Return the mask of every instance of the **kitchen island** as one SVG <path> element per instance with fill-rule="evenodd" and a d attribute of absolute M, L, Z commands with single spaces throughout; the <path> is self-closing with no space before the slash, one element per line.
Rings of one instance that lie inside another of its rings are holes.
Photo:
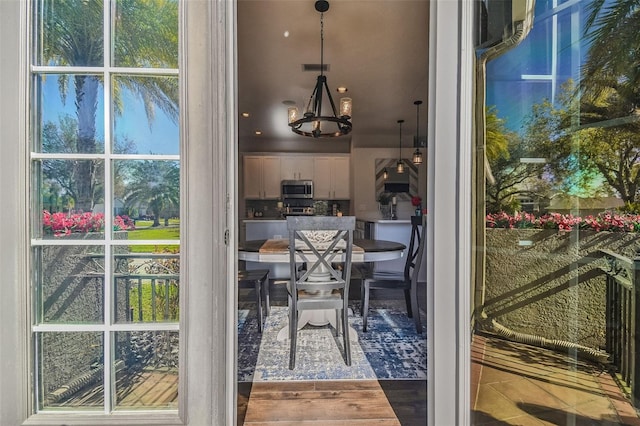
<path fill-rule="evenodd" d="M 361 238 L 392 241 L 404 244 L 406 247 L 403 257 L 398 259 L 375 263 L 374 270 L 382 270 L 398 272 L 403 272 L 411 236 L 411 219 L 382 219 L 375 215 L 358 215 L 356 218 L 356 227 L 362 234 Z M 426 267 L 422 267 L 419 276 L 419 281 L 426 282 Z M 426 265 L 423 258 L 423 265 Z"/>

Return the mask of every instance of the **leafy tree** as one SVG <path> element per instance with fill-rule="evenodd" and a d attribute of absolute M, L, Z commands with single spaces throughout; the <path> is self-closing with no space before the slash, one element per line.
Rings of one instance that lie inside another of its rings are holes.
<path fill-rule="evenodd" d="M 548 171 L 555 181 L 555 187 L 565 193 L 586 196 L 608 195 L 614 192 L 624 201 L 630 203 L 636 202 L 639 195 L 640 183 L 640 130 L 637 124 L 624 120 L 612 123 L 608 116 L 616 114 L 624 100 L 614 90 L 602 91 L 598 97 L 576 97 L 574 84 L 570 80 L 563 87 L 556 107 L 547 101 L 535 106 L 529 124 L 528 133 L 548 159 Z"/>
<path fill-rule="evenodd" d="M 114 60 L 116 65 L 127 67 L 158 67 L 177 68 L 178 36 L 177 21 L 177 0 L 118 0 L 114 24 L 115 32 Z M 104 65 L 103 44 L 103 3 L 99 1 L 73 0 L 57 0 L 53 1 L 43 1 L 42 20 L 41 62 L 47 65 L 100 67 Z M 96 153 L 96 116 L 101 77 L 88 74 L 66 74 L 59 77 L 58 84 L 62 99 L 65 100 L 72 78 L 75 86 L 74 103 L 76 109 L 77 129 L 72 153 Z M 114 87 L 112 95 L 116 114 L 122 113 L 122 95 L 124 87 L 139 97 L 144 103 L 149 123 L 154 120 L 154 108 L 159 106 L 171 119 L 178 119 L 178 95 L 177 78 L 143 78 L 123 74 L 113 79 Z M 73 173 L 75 181 L 74 196 L 76 208 L 89 211 L 92 207 L 96 191 L 96 174 L 95 163 L 90 161 L 76 161 Z"/>
<path fill-rule="evenodd" d="M 94 203 L 103 202 L 103 181 L 98 177 L 103 175 L 104 166 L 102 161 L 92 160 L 44 160 L 43 165 L 43 173 L 48 182 L 44 182 L 45 187 L 43 191 L 48 192 L 47 200 L 50 205 L 52 200 L 65 196 L 77 201 L 79 192 L 85 190 L 84 185 L 85 181 L 78 176 L 79 168 L 78 163 L 84 163 L 91 172 L 91 184 L 90 203 L 93 207 Z M 67 153 L 76 153 L 76 136 L 78 132 L 78 122 L 71 115 L 64 115 L 59 118 L 59 126 L 52 122 L 44 123 L 42 137 L 42 147 L 44 152 Z M 114 147 L 114 153 L 120 154 L 135 153 L 135 143 L 126 137 L 122 142 L 115 140 Z M 123 169 L 126 165 L 121 162 L 115 162 L 113 179 L 115 188 L 120 188 L 122 184 Z"/>
<path fill-rule="evenodd" d="M 540 163 L 522 162 L 520 158 L 536 157 L 537 153 L 527 145 L 525 140 L 513 132 L 508 131 L 503 121 L 498 118 L 495 109 L 491 108 L 487 112 L 487 156 L 491 169 L 493 179 L 486 187 L 487 212 L 496 213 L 501 211 L 514 212 L 520 209 L 519 197 L 523 196 L 537 199 L 544 198 L 548 189 L 541 177 L 544 165 Z"/>
<path fill-rule="evenodd" d="M 135 163 L 131 168 L 131 173 L 130 180 L 126 184 L 125 205 L 130 208 L 145 206 L 154 214 L 154 221 L 153 226 L 160 226 L 159 220 L 162 213 L 166 213 L 165 219 L 168 219 L 168 209 L 178 207 L 180 198 L 180 183 L 179 166 L 177 162 L 167 161 L 152 161 L 144 160 Z"/>
<path fill-rule="evenodd" d="M 496 160 L 501 157 L 509 155 L 508 151 L 509 147 L 509 140 L 508 131 L 503 120 L 498 117 L 498 112 L 494 106 L 490 106 L 485 113 L 486 149 L 487 159 L 491 162 Z"/>

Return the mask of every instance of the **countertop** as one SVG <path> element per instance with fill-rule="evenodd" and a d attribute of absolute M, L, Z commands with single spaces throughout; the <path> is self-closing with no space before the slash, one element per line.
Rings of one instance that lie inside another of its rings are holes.
<path fill-rule="evenodd" d="M 270 217 L 260 217 L 256 218 L 247 218 L 242 221 L 246 223 L 251 222 L 258 222 L 262 223 L 267 222 L 284 222 L 285 220 L 280 218 Z"/>
<path fill-rule="evenodd" d="M 382 224 L 410 224 L 411 222 L 410 218 L 404 219 L 398 219 L 394 220 L 390 219 L 383 219 L 376 215 L 357 215 L 356 218 L 357 220 L 362 221 L 375 223 Z"/>
<path fill-rule="evenodd" d="M 381 224 L 410 224 L 411 222 L 410 218 L 404 219 L 399 219 L 395 220 L 389 219 L 384 219 L 377 217 L 373 215 L 369 216 L 364 215 L 355 216 L 357 220 Z M 243 223 L 257 222 L 261 223 L 278 222 L 285 222 L 285 219 L 275 218 L 271 218 L 263 217 L 261 218 L 249 218 L 243 219 Z"/>

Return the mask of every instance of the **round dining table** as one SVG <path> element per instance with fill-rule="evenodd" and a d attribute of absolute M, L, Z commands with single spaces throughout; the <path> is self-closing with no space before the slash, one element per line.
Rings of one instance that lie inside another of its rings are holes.
<path fill-rule="evenodd" d="M 251 262 L 272 263 L 289 263 L 288 239 L 275 239 L 273 240 L 250 240 L 242 244 L 238 250 L 238 259 Z M 368 239 L 354 239 L 353 244 L 356 248 L 353 252 L 351 261 L 355 263 L 384 261 L 397 259 L 403 257 L 406 246 L 402 243 L 384 240 Z M 280 245 L 273 244 L 274 249 L 266 248 L 266 242 L 280 242 Z"/>
<path fill-rule="evenodd" d="M 290 263 L 290 256 L 288 248 L 289 239 L 270 239 L 268 240 L 251 240 L 241 244 L 238 250 L 238 259 L 248 262 L 269 263 Z M 397 259 L 403 257 L 406 248 L 404 244 L 392 241 L 371 239 L 353 239 L 352 263 L 370 263 Z M 320 311 L 303 311 L 297 326 L 301 328 L 308 323 L 315 326 L 321 326 L 330 323 L 335 327 L 335 315 L 330 311 L 326 312 Z M 285 340 L 288 335 L 288 327 L 284 327 L 278 334 L 278 340 Z M 357 340 L 357 333 L 351 326 L 349 331 L 351 340 Z"/>

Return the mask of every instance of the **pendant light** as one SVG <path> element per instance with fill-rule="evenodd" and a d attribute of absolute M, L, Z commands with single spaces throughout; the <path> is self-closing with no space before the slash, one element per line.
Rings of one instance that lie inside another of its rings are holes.
<path fill-rule="evenodd" d="M 420 144 L 419 131 L 419 108 L 422 103 L 422 100 L 417 100 L 413 103 L 417 107 L 416 130 L 416 149 L 413 154 L 412 158 L 412 162 L 417 165 L 422 164 L 423 158 L 421 151 L 419 149 Z"/>
<path fill-rule="evenodd" d="M 295 133 L 300 135 L 317 138 L 324 137 L 336 137 L 348 134 L 352 129 L 352 123 L 350 122 L 352 111 L 352 99 L 347 97 L 341 98 L 339 105 L 340 116 L 338 113 L 327 84 L 327 79 L 324 73 L 324 33 L 323 20 L 324 14 L 329 8 L 329 2 L 325 0 L 319 0 L 315 2 L 315 10 L 320 12 L 321 42 L 321 53 L 320 74 L 317 78 L 316 84 L 303 115 L 299 118 L 299 112 L 297 107 L 293 106 L 288 108 L 288 124 Z M 325 91 L 331 108 L 332 115 L 323 115 L 322 106 Z"/>
<path fill-rule="evenodd" d="M 402 124 L 405 120 L 398 120 L 397 122 L 399 125 L 399 153 L 396 170 L 397 173 L 400 174 L 404 173 L 404 163 L 402 159 L 401 147 L 402 139 Z"/>
<path fill-rule="evenodd" d="M 383 180 L 389 179 L 388 178 L 388 172 L 386 168 L 385 169 L 384 167 L 382 176 Z"/>

